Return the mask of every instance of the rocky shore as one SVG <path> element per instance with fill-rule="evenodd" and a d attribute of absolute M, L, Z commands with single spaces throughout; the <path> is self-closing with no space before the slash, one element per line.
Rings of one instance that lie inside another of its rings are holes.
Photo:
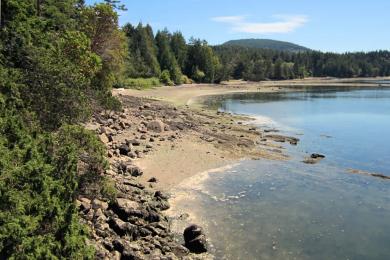
<path fill-rule="evenodd" d="M 97 259 L 212 259 L 211 255 L 207 254 L 206 236 L 200 226 L 192 225 L 182 232 L 184 236 L 175 236 L 171 230 L 171 220 L 163 212 L 169 208 L 169 183 L 175 184 L 197 172 L 189 170 L 197 164 L 194 154 L 201 153 L 200 160 L 207 161 L 202 167 L 208 168 L 229 163 L 240 158 L 256 158 L 287 159 L 282 146 L 275 145 L 274 141 L 295 143 L 299 140 L 263 132 L 243 122 L 250 119 L 214 111 L 194 110 L 184 106 L 179 108 L 165 102 L 129 96 L 119 96 L 125 109 L 121 112 L 106 111 L 95 115 L 93 119 L 86 127 L 95 131 L 107 148 L 107 158 L 111 166 L 104 175 L 115 185 L 116 195 L 110 201 L 99 198 L 86 198 L 81 196 L 78 200 L 79 209 L 83 220 L 91 229 L 90 243 L 97 249 Z M 179 165 L 173 160 L 158 160 L 159 156 L 164 155 L 167 151 L 180 154 L 187 159 Z M 142 167 L 144 161 L 148 162 L 150 156 L 154 164 L 162 163 L 156 167 Z M 188 173 L 181 176 L 178 172 L 188 168 Z M 143 173 L 145 169 L 149 169 L 148 174 Z M 164 175 L 164 169 L 171 172 Z M 170 182 L 176 177 L 177 181 Z M 176 171 L 172 170 L 176 166 Z"/>

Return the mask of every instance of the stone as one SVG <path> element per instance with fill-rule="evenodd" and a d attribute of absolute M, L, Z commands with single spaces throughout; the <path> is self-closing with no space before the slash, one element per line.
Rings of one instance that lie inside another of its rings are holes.
<path fill-rule="evenodd" d="M 117 198 L 116 200 L 116 204 L 119 208 L 124 209 L 137 209 L 139 208 L 139 204 L 138 202 L 123 198 Z"/>
<path fill-rule="evenodd" d="M 127 156 L 131 150 L 131 148 L 126 144 L 124 144 L 119 147 L 119 151 L 121 155 L 125 155 Z"/>
<path fill-rule="evenodd" d="M 99 135 L 99 139 L 100 139 L 102 143 L 106 144 L 110 142 L 109 139 L 105 133 L 101 133 L 103 134 Z"/>
<path fill-rule="evenodd" d="M 134 225 L 128 222 L 125 222 L 118 218 L 110 218 L 108 222 L 109 225 L 114 231 L 116 233 L 120 236 L 124 236 L 126 235 L 129 237 L 133 237 L 133 240 L 136 236 L 137 238 L 137 227 Z M 114 246 L 115 250 L 116 249 L 115 246 Z"/>
<path fill-rule="evenodd" d="M 94 199 L 92 202 L 92 208 L 96 210 L 97 209 L 107 210 L 108 208 L 108 203 L 100 200 L 98 199 Z"/>
<path fill-rule="evenodd" d="M 155 177 L 153 177 L 149 179 L 148 182 L 155 183 L 158 181 Z"/>
<path fill-rule="evenodd" d="M 315 153 L 313 153 L 313 155 L 312 153 L 310 157 L 313 159 L 317 159 L 321 158 L 321 159 L 325 158 L 325 156 L 321 154 Z"/>
<path fill-rule="evenodd" d="M 169 199 L 169 196 L 166 194 L 160 191 L 156 191 L 154 195 L 155 198 L 157 198 L 165 200 Z"/>
<path fill-rule="evenodd" d="M 164 123 L 160 120 L 154 120 L 147 123 L 147 128 L 149 131 L 158 132 L 158 133 L 163 132 L 165 127 Z"/>
<path fill-rule="evenodd" d="M 200 226 L 196 225 L 191 225 L 185 229 L 183 234 L 185 243 L 185 246 L 191 251 L 189 252 L 198 253 L 202 253 L 207 252 L 207 243 L 205 235 L 202 228 Z"/>
<path fill-rule="evenodd" d="M 134 177 L 138 177 L 143 175 L 143 171 L 137 166 L 133 165 L 131 165 L 127 167 L 127 171 L 130 175 Z"/>
<path fill-rule="evenodd" d="M 126 127 L 126 125 L 122 120 L 120 123 L 119 121 L 119 126 L 123 129 L 127 128 Z"/>
<path fill-rule="evenodd" d="M 85 198 L 79 198 L 81 199 L 77 200 L 77 203 L 79 207 L 80 211 L 87 212 L 91 207 L 91 201 L 89 199 Z"/>
<path fill-rule="evenodd" d="M 140 146 L 141 144 L 138 140 L 134 139 L 135 140 L 128 140 L 126 141 L 127 145 Z"/>

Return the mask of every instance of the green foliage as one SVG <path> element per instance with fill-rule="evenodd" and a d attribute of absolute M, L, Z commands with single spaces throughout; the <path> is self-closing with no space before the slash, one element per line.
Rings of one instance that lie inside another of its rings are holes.
<path fill-rule="evenodd" d="M 167 70 L 165 70 L 161 73 L 160 80 L 164 85 L 171 86 L 175 85 L 173 84 L 175 83 L 171 80 L 170 76 L 170 72 Z"/>
<path fill-rule="evenodd" d="M 217 69 L 219 62 L 219 57 L 215 56 L 213 51 L 211 47 L 204 41 L 192 39 L 189 46 L 188 51 L 188 56 L 186 68 L 186 74 L 198 82 L 211 83 L 215 82 L 216 79 Z M 201 77 L 203 73 L 205 77 Z"/>
<path fill-rule="evenodd" d="M 116 197 L 118 193 L 118 192 L 115 186 L 115 182 L 112 180 L 105 178 L 100 182 L 101 191 L 100 189 L 100 192 L 103 197 L 107 198 L 111 201 L 113 201 Z"/>
<path fill-rule="evenodd" d="M 128 47 L 129 53 L 126 64 L 126 78 L 135 78 L 144 77 L 142 78 L 159 77 L 161 72 L 159 63 L 157 59 L 157 47 L 154 40 L 154 36 L 152 28 L 148 25 L 144 27 L 141 23 L 136 27 L 134 27 L 130 24 L 126 24 L 123 29 L 128 41 Z"/>
<path fill-rule="evenodd" d="M 133 89 L 137 89 L 141 90 L 142 89 L 146 89 L 150 88 L 157 87 L 161 86 L 160 80 L 157 78 L 130 78 L 125 80 L 116 86 L 116 87 L 120 87 Z"/>
<path fill-rule="evenodd" d="M 321 77 L 329 76 L 332 77 L 366 77 L 385 76 L 390 75 L 390 53 L 387 51 L 381 51 L 365 53 L 347 53 L 343 54 L 325 53 L 313 51 L 299 52 L 282 51 L 269 49 L 250 48 L 230 45 L 215 46 L 213 49 L 218 56 L 223 68 L 223 79 L 227 80 L 231 78 L 257 81 L 267 79 L 274 79 L 279 80 L 297 78 L 302 78 L 310 76 Z"/>
<path fill-rule="evenodd" d="M 165 74 L 161 76 L 162 82 L 168 85 L 171 85 L 171 79 L 174 84 L 180 85 L 182 83 L 181 81 L 182 73 L 174 54 L 171 48 L 170 42 L 172 37 L 170 33 L 166 30 L 162 31 L 159 31 L 156 36 L 156 42 L 158 49 L 158 58 L 160 66 L 163 71 L 162 75 L 166 69 L 169 73 L 169 81 Z"/>
<path fill-rule="evenodd" d="M 120 80 L 125 69 L 125 62 L 128 55 L 127 53 L 128 49 L 126 39 L 124 33 L 118 29 L 118 14 L 112 9 L 112 4 L 116 5 L 118 1 L 115 1 L 110 4 L 99 4 L 86 8 L 83 12 L 83 20 L 82 29 L 88 36 L 91 40 L 91 50 L 98 55 L 102 61 L 102 68 L 97 72 L 93 82 L 94 88 L 105 93 L 111 90 L 112 86 Z"/>
<path fill-rule="evenodd" d="M 100 153 L 88 156 L 88 158 L 83 158 L 86 152 L 101 152 L 100 148 L 96 148 L 97 141 L 92 140 L 93 135 L 87 133 L 80 127 L 64 127 L 54 135 L 31 132 L 25 126 L 20 117 L 14 115 L 16 111 L 5 109 L 3 98 L 0 121 L 0 252 L 0 256 L 7 258 L 57 259 L 62 258 L 93 258 L 93 250 L 85 245 L 86 233 L 85 228 L 79 224 L 76 207 L 74 201 L 82 186 L 80 180 L 87 171 L 77 167 L 80 162 L 86 163 L 85 169 L 89 169 L 105 166 Z"/>
<path fill-rule="evenodd" d="M 26 0 L 2 0 L 2 27 L 0 31 L 0 259 L 94 259 L 94 252 L 86 243 L 88 232 L 80 223 L 75 202 L 76 196 L 113 196 L 114 192 L 111 185 L 103 185 L 105 181 L 102 175 L 107 166 L 104 156 L 106 152 L 104 147 L 94 134 L 79 126 L 73 125 L 88 119 L 94 109 L 103 106 L 120 109 L 120 102 L 111 96 L 110 88 L 122 76 L 124 60 L 127 55 L 126 41 L 117 24 L 117 14 L 112 10 L 114 2 L 87 7 L 78 0 L 47 0 L 38 2 Z"/>
<path fill-rule="evenodd" d="M 185 75 L 183 75 L 181 80 L 182 82 L 182 84 L 191 84 L 194 82 L 192 80 Z"/>

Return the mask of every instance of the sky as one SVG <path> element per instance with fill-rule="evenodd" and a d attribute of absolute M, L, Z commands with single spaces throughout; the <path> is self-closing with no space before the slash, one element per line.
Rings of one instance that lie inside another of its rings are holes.
<path fill-rule="evenodd" d="M 144 23 L 149 23 L 155 31 L 166 28 L 170 31 L 181 31 L 186 38 L 194 37 L 204 39 L 214 46 L 233 39 L 254 38 L 288 41 L 316 50 L 335 52 L 369 51 L 383 49 L 390 50 L 390 0 L 121 0 L 128 10 L 120 13 L 120 24 L 123 25 L 129 22 L 133 24 Z M 95 0 L 87 0 L 88 5 L 97 1 Z"/>

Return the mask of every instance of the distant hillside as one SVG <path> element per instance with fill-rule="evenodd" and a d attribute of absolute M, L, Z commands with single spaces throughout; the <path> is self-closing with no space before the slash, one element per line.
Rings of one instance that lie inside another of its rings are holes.
<path fill-rule="evenodd" d="M 279 41 L 267 39 L 243 39 L 239 40 L 232 40 L 227 42 L 222 45 L 227 46 L 238 46 L 250 48 L 272 49 L 275 50 L 285 51 L 298 52 L 307 51 L 311 50 L 307 48 L 299 45 L 288 42 Z"/>

